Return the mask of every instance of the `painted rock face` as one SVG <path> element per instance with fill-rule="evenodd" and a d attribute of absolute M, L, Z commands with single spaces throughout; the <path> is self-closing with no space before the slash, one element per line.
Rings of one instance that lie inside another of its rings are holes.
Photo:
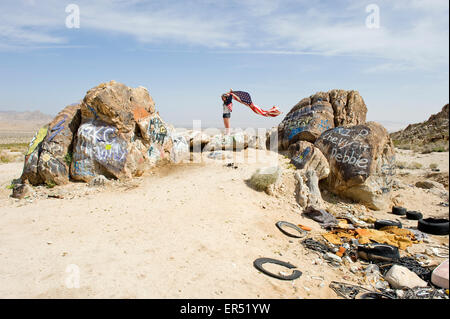
<path fill-rule="evenodd" d="M 326 131 L 317 139 L 315 146 L 322 151 L 330 165 L 330 174 L 326 180 L 328 188 L 336 194 L 343 195 L 367 204 L 369 207 L 377 209 L 389 206 L 388 196 L 392 185 L 392 178 L 395 173 L 395 158 L 394 147 L 386 129 L 376 122 L 369 122 L 363 125 L 339 127 Z"/>
<path fill-rule="evenodd" d="M 339 126 L 365 124 L 367 109 L 364 101 L 357 91 L 336 90 L 332 90 L 328 92 L 318 92 L 311 96 L 303 99 L 293 107 L 283 120 L 278 127 L 279 150 L 286 150 L 290 145 L 295 143 L 300 140 L 314 143 L 319 136 L 326 130 Z"/>
<path fill-rule="evenodd" d="M 289 147 L 291 162 L 297 169 L 306 171 L 311 170 L 315 171 L 319 180 L 326 178 L 329 174 L 330 171 L 328 161 L 319 149 L 314 146 L 314 144 L 304 141 L 298 141 L 297 143 L 293 144 Z"/>

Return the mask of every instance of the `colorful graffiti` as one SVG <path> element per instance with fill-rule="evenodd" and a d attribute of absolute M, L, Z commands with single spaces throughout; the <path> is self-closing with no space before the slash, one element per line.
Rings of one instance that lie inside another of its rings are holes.
<path fill-rule="evenodd" d="M 329 157 L 338 163 L 347 167 L 344 171 L 347 179 L 357 175 L 368 177 L 370 168 L 371 158 L 371 147 L 365 142 L 365 138 L 369 135 L 370 129 L 366 127 L 350 128 L 337 127 L 322 134 L 317 144 L 330 145 Z"/>
<path fill-rule="evenodd" d="M 34 151 L 38 146 L 44 139 L 47 136 L 48 128 L 47 126 L 44 126 L 37 132 L 31 141 L 29 145 L 28 152 L 27 150 L 26 156 L 27 156 L 34 152 Z"/>
<path fill-rule="evenodd" d="M 297 169 L 303 169 L 306 163 L 306 159 L 310 156 L 308 155 L 312 155 L 311 149 L 312 148 L 308 147 L 302 152 L 297 156 L 291 159 L 291 163 L 295 165 Z"/>
<path fill-rule="evenodd" d="M 153 143 L 163 144 L 167 135 L 168 134 L 167 129 L 163 122 L 157 117 L 156 116 L 150 120 L 148 127 L 148 134 L 152 143 L 155 142 Z"/>
<path fill-rule="evenodd" d="M 119 171 L 124 167 L 128 153 L 126 141 L 119 136 L 116 128 L 106 125 L 99 125 L 99 123 L 88 122 L 81 125 L 78 131 L 78 141 L 75 147 L 74 157 L 74 161 L 77 161 L 89 158 L 95 161 L 105 167 L 113 171 Z"/>
<path fill-rule="evenodd" d="M 51 135 L 50 136 L 47 140 L 47 142 L 51 142 L 56 135 L 64 129 L 64 124 L 67 118 L 67 115 L 64 115 L 64 118 L 53 127 L 50 130 Z"/>

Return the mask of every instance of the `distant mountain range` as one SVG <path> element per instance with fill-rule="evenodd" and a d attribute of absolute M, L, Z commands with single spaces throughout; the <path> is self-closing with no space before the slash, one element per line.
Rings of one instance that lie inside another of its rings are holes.
<path fill-rule="evenodd" d="M 52 120 L 54 116 L 42 113 L 43 112 L 37 111 L 27 111 L 23 112 L 11 111 L 0 111 L 0 121 L 11 121 L 9 120 L 16 121 L 48 121 Z"/>
<path fill-rule="evenodd" d="M 23 112 L 11 111 L 0 111 L 0 131 L 9 131 L 34 132 L 42 126 L 48 123 L 52 120 L 54 116 L 52 115 L 45 114 L 39 111 L 27 111 Z"/>

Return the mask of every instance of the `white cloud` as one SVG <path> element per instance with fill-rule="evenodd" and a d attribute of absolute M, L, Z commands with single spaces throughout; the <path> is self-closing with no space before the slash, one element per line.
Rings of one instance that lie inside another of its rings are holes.
<path fill-rule="evenodd" d="M 183 2 L 161 1 L 147 1 L 103 0 L 93 1 L 76 1 L 81 13 L 81 31 L 100 34 L 127 36 L 140 43 L 173 44 L 200 48 L 228 50 L 232 53 L 245 49 L 245 53 L 334 55 L 360 56 L 381 59 L 378 66 L 370 67 L 369 73 L 392 69 L 438 69 L 448 65 L 448 0 L 385 0 L 354 2 L 346 0 L 337 1 L 332 3 L 318 0 L 305 1 L 281 0 L 239 0 L 229 1 L 195 0 Z M 55 0 L 22 2 L 2 0 L 0 7 L 0 49 L 58 45 L 80 45 L 70 41 L 71 33 L 65 29 L 65 4 Z M 380 7 L 381 29 L 368 29 L 365 25 L 366 12 L 365 6 L 374 2 Z"/>

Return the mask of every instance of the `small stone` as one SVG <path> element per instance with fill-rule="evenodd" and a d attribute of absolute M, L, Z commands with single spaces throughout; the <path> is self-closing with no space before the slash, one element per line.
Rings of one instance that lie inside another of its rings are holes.
<path fill-rule="evenodd" d="M 420 287 L 427 287 L 427 282 L 424 281 L 413 272 L 407 268 L 403 266 L 398 265 L 394 265 L 390 269 L 385 276 L 386 281 L 395 289 L 411 288 Z"/>

